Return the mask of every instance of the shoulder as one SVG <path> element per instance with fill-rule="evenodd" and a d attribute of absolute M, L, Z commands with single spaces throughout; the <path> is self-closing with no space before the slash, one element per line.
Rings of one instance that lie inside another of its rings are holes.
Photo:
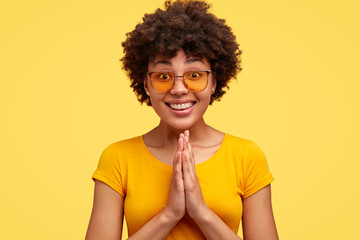
<path fill-rule="evenodd" d="M 265 158 L 265 156 L 261 148 L 252 140 L 240 137 L 235 136 L 230 134 L 225 134 L 224 143 L 224 147 L 229 151 L 240 157 L 245 160 L 248 159 L 261 158 Z"/>
<path fill-rule="evenodd" d="M 119 155 L 124 156 L 137 152 L 135 149 L 137 149 L 141 148 L 141 144 L 142 138 L 141 136 L 131 138 L 117 141 L 109 144 L 103 149 L 101 154 L 101 158 L 113 159 L 119 157 Z"/>
<path fill-rule="evenodd" d="M 253 147 L 258 145 L 252 140 L 241 137 L 236 136 L 226 133 L 225 134 L 224 143 L 229 146 L 230 146 L 243 149 L 247 149 Z"/>
<path fill-rule="evenodd" d="M 108 144 L 104 149 L 104 151 L 108 151 L 121 150 L 131 149 L 135 147 L 137 147 L 141 144 L 142 138 L 141 136 L 137 136 L 135 137 L 121 140 Z"/>

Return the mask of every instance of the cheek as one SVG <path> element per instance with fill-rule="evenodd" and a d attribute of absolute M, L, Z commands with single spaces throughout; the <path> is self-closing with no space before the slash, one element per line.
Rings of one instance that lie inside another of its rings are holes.
<path fill-rule="evenodd" d="M 153 93 L 150 93 L 149 97 L 152 107 L 158 115 L 160 115 L 165 106 L 164 105 L 163 101 L 161 100 L 164 99 L 160 96 L 154 96 Z"/>
<path fill-rule="evenodd" d="M 198 108 L 203 115 L 206 111 L 206 110 L 210 104 L 211 96 L 211 94 L 200 94 L 202 95 L 198 95 L 197 97 L 199 101 L 199 105 Z"/>

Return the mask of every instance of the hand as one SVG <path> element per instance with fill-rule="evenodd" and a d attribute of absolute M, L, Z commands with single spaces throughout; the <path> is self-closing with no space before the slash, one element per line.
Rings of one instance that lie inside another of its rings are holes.
<path fill-rule="evenodd" d="M 182 171 L 184 180 L 185 200 L 185 204 L 186 212 L 191 218 L 196 219 L 200 218 L 203 214 L 208 208 L 204 200 L 201 189 L 200 183 L 197 176 L 195 169 L 195 160 L 191 145 L 189 141 L 189 130 L 185 130 L 183 137 L 183 154 L 181 154 Z"/>
<path fill-rule="evenodd" d="M 185 214 L 185 194 L 183 178 L 182 166 L 181 161 L 184 149 L 184 145 L 183 134 L 181 134 L 178 143 L 178 148 L 173 161 L 173 174 L 169 189 L 169 193 L 168 197 L 167 204 L 164 209 L 164 210 L 172 220 L 173 219 L 180 220 Z"/>

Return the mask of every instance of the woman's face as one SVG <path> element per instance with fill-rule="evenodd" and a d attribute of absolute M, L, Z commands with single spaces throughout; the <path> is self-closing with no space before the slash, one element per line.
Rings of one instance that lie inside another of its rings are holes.
<path fill-rule="evenodd" d="M 165 93 L 158 93 L 152 88 L 149 75 L 147 78 L 144 85 L 144 87 L 150 98 L 152 106 L 161 119 L 162 123 L 164 123 L 175 129 L 182 130 L 190 129 L 198 123 L 200 123 L 207 108 L 210 102 L 211 94 L 215 91 L 216 83 L 212 76 L 212 72 L 208 76 L 208 80 L 206 88 L 199 92 L 192 92 L 187 89 L 184 84 L 183 77 L 176 77 L 173 87 Z M 187 58 L 185 52 L 182 50 L 178 50 L 177 55 L 172 58 L 166 58 L 158 54 L 153 61 L 149 62 L 148 67 L 148 72 L 168 71 L 173 73 L 177 76 L 183 76 L 184 72 L 195 70 L 211 70 L 211 66 L 207 59 L 192 57 Z"/>

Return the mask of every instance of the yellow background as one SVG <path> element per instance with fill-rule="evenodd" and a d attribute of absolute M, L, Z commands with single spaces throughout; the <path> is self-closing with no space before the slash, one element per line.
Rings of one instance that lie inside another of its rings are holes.
<path fill-rule="evenodd" d="M 145 133 L 160 121 L 151 108 L 139 104 L 129 87 L 129 83 L 118 60 L 122 57 L 121 43 L 145 13 L 163 6 L 163 1 L 69 1 L 22 0 L 18 1 L 2 1 L 0 9 L 0 157 L 1 163 L 0 186 L 0 239 L 84 239 L 92 207 L 94 184 L 91 177 L 103 149 L 112 142 Z M 222 100 L 211 106 L 205 116 L 208 123 L 223 131 L 255 141 L 264 151 L 275 180 L 272 184 L 272 199 L 277 228 L 281 239 L 354 239 L 358 234 L 360 203 L 358 171 L 360 167 L 360 99 L 359 95 L 360 85 L 359 65 L 360 47 L 358 1 L 299 1 L 273 0 L 247 1 L 213 0 L 213 11 L 219 18 L 225 18 L 235 33 L 243 51 L 243 69 Z"/>

